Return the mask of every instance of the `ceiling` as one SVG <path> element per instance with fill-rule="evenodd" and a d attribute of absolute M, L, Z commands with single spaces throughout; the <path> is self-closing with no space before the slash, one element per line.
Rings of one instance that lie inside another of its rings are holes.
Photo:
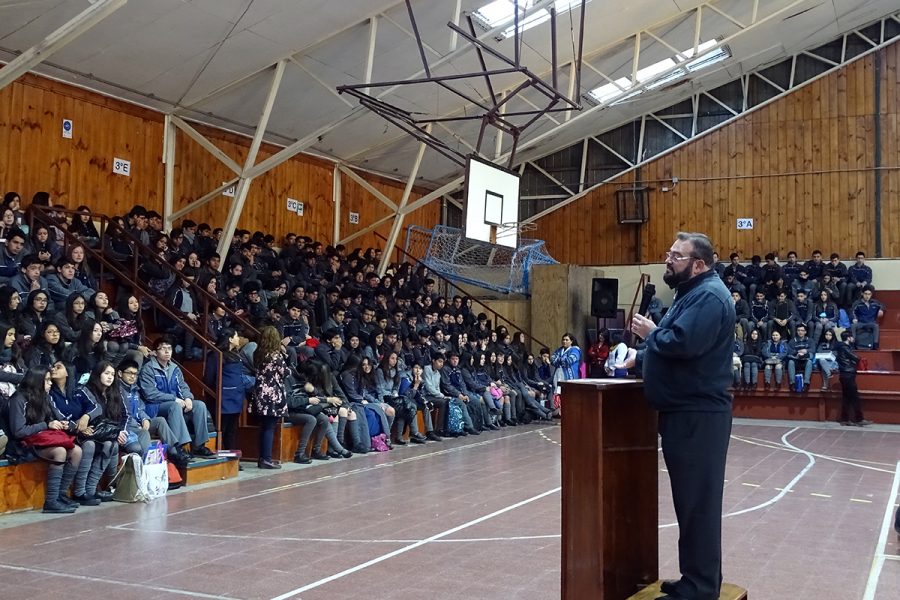
<path fill-rule="evenodd" d="M 309 151 L 394 177 L 407 178 L 419 143 L 346 97 L 335 94 L 335 86 L 364 82 L 373 17 L 377 23 L 372 64 L 372 81 L 400 80 L 422 76 L 422 65 L 404 2 L 395 0 L 133 0 L 35 68 L 36 72 L 192 120 L 252 136 L 260 117 L 276 62 L 288 59 L 264 139 L 282 146 L 309 137 Z M 693 74 L 689 82 L 670 90 L 653 90 L 619 105 L 591 110 L 589 103 L 566 123 L 564 114 L 540 119 L 521 137 L 519 159 L 533 159 L 628 121 L 645 112 L 669 105 L 703 89 L 709 89 L 804 49 L 812 48 L 897 10 L 897 0 L 631 0 L 627 3 L 590 0 L 586 7 L 584 55 L 591 68 L 582 68 L 582 93 L 608 82 L 598 71 L 613 79 L 631 75 L 636 31 L 643 31 L 638 63 L 639 69 L 673 55 L 664 43 L 679 49 L 692 49 L 700 4 L 700 42 L 715 38 L 727 42 L 733 58 Z M 0 60 L 11 60 L 88 7 L 89 0 L 0 0 Z M 450 0 L 412 0 L 414 12 L 433 74 L 477 72 L 477 56 L 461 38 L 454 49 L 448 22 L 454 18 L 457 2 Z M 434 116 L 473 114 L 472 104 L 433 84 L 406 86 L 384 98 L 402 108 Z M 550 22 L 525 31 L 521 63 L 549 82 Z M 462 174 L 457 165 L 433 151 L 426 151 L 417 183 L 435 187 Z M 433 129 L 433 133 L 466 154 L 477 141 L 478 124 L 467 121 Z M 557 22 L 559 63 L 573 59 L 573 28 L 576 32 L 580 10 L 561 13 Z M 531 109 L 526 100 L 542 104 L 542 96 L 529 90 L 524 99 L 510 101 L 509 111 Z M 487 43 L 509 56 L 514 51 L 511 39 L 499 42 L 479 28 Z M 458 83 L 469 95 L 485 96 L 487 88 L 478 79 Z M 496 79 L 496 89 L 510 88 L 522 80 L 518 74 Z M 462 11 L 475 11 L 490 0 L 458 0 Z M 569 89 L 569 69 L 558 69 L 559 90 Z M 500 153 L 509 151 L 510 136 L 503 136 Z M 757 25 L 741 28 L 751 22 L 755 4 Z M 488 67 L 504 66 L 488 57 Z M 486 147 L 494 151 L 493 133 Z"/>

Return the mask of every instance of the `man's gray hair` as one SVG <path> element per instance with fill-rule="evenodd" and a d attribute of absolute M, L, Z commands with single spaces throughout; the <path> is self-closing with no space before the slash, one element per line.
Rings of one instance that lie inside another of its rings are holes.
<path fill-rule="evenodd" d="M 712 243 L 708 236 L 702 233 L 688 232 L 679 232 L 676 238 L 680 241 L 687 241 L 691 243 L 693 249 L 691 255 L 703 261 L 707 267 L 711 267 L 714 262 L 713 254 L 714 248 Z"/>

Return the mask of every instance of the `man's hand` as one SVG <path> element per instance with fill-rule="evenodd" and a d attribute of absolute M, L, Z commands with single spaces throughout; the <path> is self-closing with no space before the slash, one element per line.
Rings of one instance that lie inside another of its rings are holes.
<path fill-rule="evenodd" d="M 631 326 L 631 331 L 643 339 L 646 339 L 650 332 L 652 332 L 657 326 L 652 320 L 639 314 L 635 314 L 632 319 Z"/>
<path fill-rule="evenodd" d="M 192 409 L 192 399 L 190 398 L 186 398 L 183 400 L 184 404 L 184 412 L 190 412 Z"/>
<path fill-rule="evenodd" d="M 143 430 L 148 431 L 150 427 L 151 423 L 149 419 L 144 419 L 141 425 Z"/>

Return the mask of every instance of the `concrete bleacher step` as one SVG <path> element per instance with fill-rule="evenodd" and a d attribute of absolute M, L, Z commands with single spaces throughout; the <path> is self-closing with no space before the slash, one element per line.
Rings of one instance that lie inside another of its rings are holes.
<path fill-rule="evenodd" d="M 865 360 L 869 371 L 896 371 L 900 372 L 900 349 L 894 349 L 892 350 L 886 349 L 884 350 L 858 350 L 857 352 L 861 358 Z"/>
<path fill-rule="evenodd" d="M 719 600 L 748 600 L 748 591 L 733 584 L 723 582 L 719 597 Z M 665 595 L 660 589 L 661 581 L 655 583 L 646 587 L 636 594 L 631 596 L 626 600 L 654 600 Z"/>

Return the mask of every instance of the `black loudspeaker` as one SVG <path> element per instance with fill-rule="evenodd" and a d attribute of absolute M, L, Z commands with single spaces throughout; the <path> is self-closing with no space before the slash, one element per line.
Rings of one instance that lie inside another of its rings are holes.
<path fill-rule="evenodd" d="M 618 279 L 606 278 L 594 278 L 592 282 L 591 305 L 591 315 L 600 318 L 612 318 L 616 317 L 618 304 Z"/>

